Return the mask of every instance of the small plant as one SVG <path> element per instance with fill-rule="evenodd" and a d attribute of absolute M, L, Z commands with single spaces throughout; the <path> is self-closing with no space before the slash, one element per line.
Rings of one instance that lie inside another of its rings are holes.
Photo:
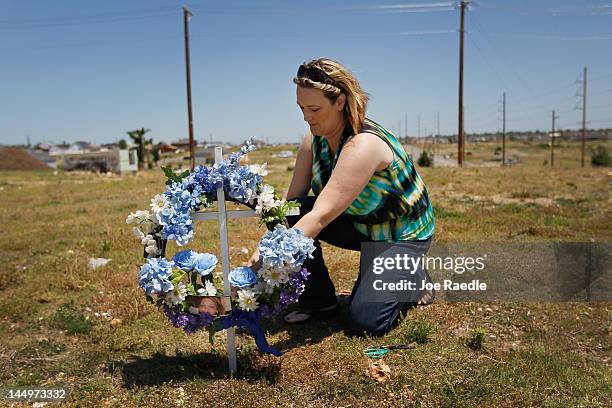
<path fill-rule="evenodd" d="M 435 328 L 423 318 L 419 318 L 419 319 L 411 321 L 408 328 L 408 342 L 414 342 L 420 344 L 424 344 L 428 342 L 430 334 L 434 332 Z"/>
<path fill-rule="evenodd" d="M 486 334 L 485 330 L 481 328 L 475 329 L 470 338 L 468 338 L 466 342 L 466 346 L 472 350 L 477 351 L 482 349 L 485 339 Z"/>
<path fill-rule="evenodd" d="M 606 147 L 601 145 L 599 145 L 594 149 L 591 148 L 591 164 L 594 166 L 603 166 L 605 167 L 612 166 L 612 157 L 610 156 Z"/>
<path fill-rule="evenodd" d="M 417 161 L 417 164 L 422 167 L 431 167 L 432 165 L 432 157 L 426 152 L 428 151 L 423 150 L 420 156 Z"/>
<path fill-rule="evenodd" d="M 107 253 L 110 251 L 111 247 L 111 245 L 110 241 L 106 240 L 104 240 L 101 244 L 101 252 L 103 257 L 106 257 Z"/>

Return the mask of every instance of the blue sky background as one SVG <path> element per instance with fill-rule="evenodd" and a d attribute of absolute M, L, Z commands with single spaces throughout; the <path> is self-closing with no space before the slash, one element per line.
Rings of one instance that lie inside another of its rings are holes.
<path fill-rule="evenodd" d="M 296 141 L 307 129 L 295 101 L 295 87 L 291 80 L 301 62 L 320 56 L 335 58 L 354 72 L 371 96 L 368 116 L 391 129 L 404 133 L 404 119 L 408 114 L 408 134 L 418 135 L 417 117 L 421 117 L 421 136 L 436 131 L 436 116 L 439 111 L 441 134 L 457 132 L 458 34 L 459 12 L 443 0 L 399 1 L 196 1 L 182 2 L 166 0 L 128 1 L 48 1 L 0 0 L 0 144 L 25 143 L 28 134 L 33 142 L 89 140 L 101 143 L 126 138 L 125 131 L 145 126 L 153 139 L 169 141 L 188 136 L 187 125 L 182 7 L 185 3 L 195 14 L 191 21 L 191 62 L 195 136 L 200 141 L 211 138 L 237 143 L 251 136 L 276 141 Z M 465 67 L 465 127 L 468 132 L 495 131 L 500 129 L 502 91 L 507 91 L 507 130 L 549 129 L 552 108 L 559 112 L 559 126 L 578 129 L 581 113 L 573 108 L 581 102 L 576 95 L 583 66 L 588 66 L 588 118 L 593 128 L 612 127 L 612 1 L 522 1 L 480 0 L 466 15 Z"/>

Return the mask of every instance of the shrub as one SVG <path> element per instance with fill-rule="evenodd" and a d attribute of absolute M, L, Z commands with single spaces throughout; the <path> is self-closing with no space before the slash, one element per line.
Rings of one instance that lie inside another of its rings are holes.
<path fill-rule="evenodd" d="M 470 338 L 468 338 L 466 342 L 466 346 L 472 350 L 476 351 L 482 349 L 485 339 L 485 330 L 481 328 L 476 328 L 478 329 L 475 329 Z"/>
<path fill-rule="evenodd" d="M 426 152 L 428 151 L 423 150 L 420 156 L 417 161 L 417 164 L 422 167 L 430 167 L 432 164 L 432 157 Z"/>
<path fill-rule="evenodd" d="M 435 328 L 424 319 L 420 317 L 419 319 L 413 320 L 408 323 L 408 329 L 407 336 L 409 342 L 414 342 L 419 344 L 423 344 L 427 343 L 429 339 L 429 335 L 435 331 Z"/>
<path fill-rule="evenodd" d="M 600 145 L 593 149 L 591 147 L 591 164 L 594 166 L 612 166 L 612 158 L 609 154 L 607 148 L 604 146 Z"/>

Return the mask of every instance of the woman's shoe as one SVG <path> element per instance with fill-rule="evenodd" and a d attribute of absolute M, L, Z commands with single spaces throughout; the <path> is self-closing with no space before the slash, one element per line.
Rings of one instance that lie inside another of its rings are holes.
<path fill-rule="evenodd" d="M 431 290 L 425 291 L 425 293 L 417 303 L 417 306 L 426 306 L 432 304 L 435 299 L 435 291 L 436 290 L 432 289 Z M 426 297 L 427 296 L 429 296 L 428 300 L 422 302 L 422 299 Z"/>
<path fill-rule="evenodd" d="M 309 320 L 313 317 L 316 317 L 322 319 L 328 318 L 336 315 L 339 310 L 339 306 L 336 302 L 335 304 L 330 306 L 319 309 L 314 310 L 310 309 L 302 309 L 300 308 L 284 315 L 283 318 L 284 322 L 290 324 L 303 323 Z"/>

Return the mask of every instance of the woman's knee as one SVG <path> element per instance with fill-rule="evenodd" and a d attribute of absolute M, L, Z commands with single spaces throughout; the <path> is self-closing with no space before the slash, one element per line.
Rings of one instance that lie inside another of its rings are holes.
<path fill-rule="evenodd" d="M 356 335 L 380 336 L 389 332 L 392 327 L 393 320 L 393 316 L 388 314 L 382 313 L 373 305 L 361 304 L 357 305 L 352 305 L 349 314 L 349 328 L 352 333 Z"/>

